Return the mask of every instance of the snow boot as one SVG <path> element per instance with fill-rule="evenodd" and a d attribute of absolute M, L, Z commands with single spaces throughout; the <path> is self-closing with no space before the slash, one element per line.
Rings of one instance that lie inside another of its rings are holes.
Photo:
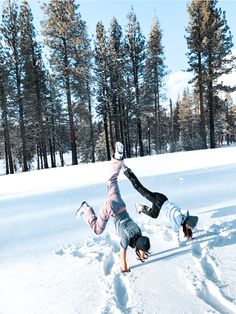
<path fill-rule="evenodd" d="M 122 160 L 123 158 L 123 151 L 124 147 L 123 149 L 123 144 L 119 142 L 116 142 L 115 149 L 115 151 L 114 158 L 118 160 Z"/>
<path fill-rule="evenodd" d="M 137 203 L 135 204 L 136 210 L 136 212 L 139 214 L 143 213 L 148 214 L 150 210 L 150 208 L 148 206 L 140 204 L 141 203 Z"/>
<path fill-rule="evenodd" d="M 75 214 L 78 219 L 81 215 L 83 215 L 85 211 L 89 208 L 90 208 L 90 207 L 86 201 L 83 201 L 80 206 L 77 210 Z"/>

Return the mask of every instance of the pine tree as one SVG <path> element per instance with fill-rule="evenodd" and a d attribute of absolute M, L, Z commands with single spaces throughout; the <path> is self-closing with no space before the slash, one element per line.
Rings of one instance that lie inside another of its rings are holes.
<path fill-rule="evenodd" d="M 195 109 L 194 99 L 193 98 L 188 89 L 184 90 L 183 95 L 179 101 L 178 103 L 179 107 L 178 114 L 178 120 L 180 128 L 180 134 L 179 143 L 182 150 L 190 150 L 199 149 L 200 136 L 198 133 L 199 126 L 199 122 L 197 118 L 197 113 L 198 113 Z"/>
<path fill-rule="evenodd" d="M 234 108 L 233 100 L 229 93 L 225 93 L 225 102 L 227 118 L 227 144 L 230 144 L 235 143 L 236 139 L 235 135 L 236 127 L 236 122 L 235 124 L 236 119 L 235 114 L 236 116 L 235 106 Z"/>
<path fill-rule="evenodd" d="M 160 102 L 163 97 L 162 93 L 162 89 L 164 84 L 164 78 L 166 74 L 166 67 L 164 63 L 164 49 L 161 42 L 162 40 L 162 34 L 158 20 L 155 17 L 152 27 L 147 44 L 146 63 L 145 69 L 144 90 L 144 98 L 143 102 L 146 102 L 151 107 L 150 109 L 153 114 L 155 118 L 154 127 L 154 131 L 155 147 L 156 151 L 161 151 L 164 144 L 162 137 L 162 132 L 163 134 L 161 119 L 162 121 L 161 113 L 162 111 Z"/>
<path fill-rule="evenodd" d="M 229 94 L 230 93 L 225 93 L 225 97 L 220 98 L 216 96 L 214 100 L 216 104 L 215 117 L 216 117 L 215 130 L 217 142 L 217 144 L 222 145 L 225 143 L 228 145 L 233 142 L 234 119 L 233 118 L 233 103 L 232 99 Z"/>
<path fill-rule="evenodd" d="M 204 98 L 204 91 L 205 89 L 204 80 L 206 73 L 203 54 L 202 43 L 204 39 L 205 33 L 203 22 L 204 8 L 205 4 L 204 1 L 199 1 L 193 0 L 188 7 L 189 16 L 190 20 L 188 28 L 185 29 L 190 36 L 186 37 L 189 51 L 187 54 L 189 61 L 188 62 L 190 67 L 188 71 L 194 71 L 194 77 L 191 83 L 194 83 L 195 91 L 199 95 L 199 100 L 201 127 L 202 148 L 207 148 L 206 129 Z"/>
<path fill-rule="evenodd" d="M 6 167 L 6 174 L 10 174 L 9 173 L 13 174 L 14 172 L 14 168 L 13 161 L 11 144 L 10 131 L 9 110 L 7 102 L 7 93 L 8 79 L 7 62 L 4 60 L 8 60 L 7 55 L 4 51 L 4 50 L 2 45 L 0 41 L 0 105 L 2 120 L 3 131 L 4 141 L 5 161 Z"/>
<path fill-rule="evenodd" d="M 111 139 L 111 145 L 113 146 L 115 141 L 120 141 L 124 143 L 126 148 L 128 147 L 127 138 L 127 125 L 125 117 L 126 104 L 125 97 L 125 64 L 124 43 L 121 26 L 119 25 L 117 20 L 114 17 L 111 22 L 110 27 L 108 42 L 108 59 L 109 75 L 110 95 L 109 95 L 111 106 L 111 117 L 114 130 L 115 130 L 113 139 Z"/>
<path fill-rule="evenodd" d="M 139 152 L 140 156 L 144 155 L 142 123 L 141 121 L 142 111 L 140 98 L 141 94 L 141 82 L 143 78 L 144 65 L 145 55 L 145 38 L 142 33 L 140 25 L 132 7 L 131 10 L 128 14 L 128 22 L 126 30 L 126 34 L 125 38 L 126 44 L 126 52 L 128 60 L 128 70 L 130 75 L 129 79 L 131 80 L 129 82 L 131 90 L 134 90 L 134 95 L 130 94 L 133 96 L 133 108 L 136 121 L 137 131 L 135 138 L 137 138 L 136 145 L 136 153 L 139 147 Z"/>
<path fill-rule="evenodd" d="M 59 153 L 61 167 L 65 165 L 64 157 L 63 156 L 70 148 L 70 144 L 68 143 L 69 135 L 69 129 L 66 109 L 64 107 L 63 103 L 61 99 L 60 90 L 58 89 L 57 80 L 52 74 L 47 73 L 47 85 L 48 83 L 47 89 L 49 93 L 48 98 L 47 113 L 46 122 L 51 160 L 52 167 L 56 167 L 56 153 Z"/>
<path fill-rule="evenodd" d="M 236 140 L 236 122 L 235 124 L 236 118 L 236 104 L 233 104 L 231 109 L 230 112 L 230 124 L 232 129 L 231 142 L 234 142 L 235 144 Z"/>
<path fill-rule="evenodd" d="M 113 134 L 111 124 L 111 116 L 109 92 L 109 71 L 108 62 L 107 41 L 107 37 L 105 29 L 103 23 L 99 22 L 96 27 L 95 55 L 95 65 L 96 85 L 98 105 L 97 105 L 96 109 L 99 116 L 102 117 L 103 129 L 106 147 L 106 152 L 107 160 L 110 160 L 111 154 L 110 139 L 113 139 Z"/>
<path fill-rule="evenodd" d="M 189 70 L 194 72 L 197 89 L 199 93 L 200 103 L 202 107 L 203 97 L 204 93 L 207 101 L 207 110 L 209 110 L 210 147 L 215 149 L 215 105 L 214 100 L 219 91 L 232 91 L 235 89 L 227 86 L 222 83 L 218 83 L 220 77 L 224 74 L 230 73 L 235 66 L 235 57 L 232 56 L 232 52 L 231 50 L 233 46 L 231 33 L 227 24 L 225 12 L 217 8 L 217 0 L 210 0 L 202 1 L 192 0 L 189 6 L 189 11 L 191 18 L 191 22 L 190 26 L 187 30 L 189 33 L 188 44 L 190 51 L 189 56 L 191 56 Z M 202 128 L 204 123 L 202 122 Z"/>
<path fill-rule="evenodd" d="M 43 168 L 48 168 L 47 154 L 45 130 L 43 119 L 44 113 L 44 108 L 43 99 L 46 97 L 43 93 L 43 87 L 45 79 L 44 75 L 42 55 L 41 49 L 36 40 L 36 34 L 34 26 L 32 13 L 27 1 L 24 0 L 21 6 L 19 19 L 20 25 L 20 50 L 22 61 L 22 70 L 23 74 L 22 85 L 22 91 L 25 103 L 29 137 L 34 132 L 36 138 L 32 138 L 32 148 L 35 147 L 36 142 L 38 146 L 38 150 L 42 153 L 43 163 Z M 32 152 L 32 158 L 35 154 L 35 149 Z"/>
<path fill-rule="evenodd" d="M 91 49 L 90 42 L 87 32 L 87 28 L 85 22 L 81 21 L 81 41 L 80 48 L 77 55 L 76 62 L 76 80 L 72 83 L 72 87 L 75 95 L 78 100 L 75 106 L 75 114 L 77 111 L 78 115 L 77 120 L 80 123 L 76 126 L 78 137 L 80 140 L 77 145 L 81 157 L 83 154 L 83 159 L 87 161 L 95 162 L 95 143 L 94 134 L 92 102 L 93 92 L 92 88 L 93 84 L 93 77 L 92 73 L 93 65 L 92 59 L 93 57 L 93 53 Z M 84 133 L 86 133 L 86 138 L 84 138 Z"/>
<path fill-rule="evenodd" d="M 78 60 L 83 50 L 83 36 L 84 24 L 78 11 L 79 5 L 73 0 L 51 0 L 48 5 L 44 4 L 45 17 L 43 34 L 45 35 L 45 42 L 51 50 L 51 61 L 54 72 L 57 76 L 58 82 L 65 93 L 68 111 L 72 157 L 72 165 L 78 164 L 76 138 L 76 134 L 74 122 L 74 105 L 72 99 L 77 96 L 74 87 L 78 79 L 78 66 L 77 68 Z"/>
<path fill-rule="evenodd" d="M 27 156 L 27 152 L 26 135 L 25 126 L 24 109 L 22 93 L 21 85 L 22 81 L 22 74 L 21 70 L 22 66 L 22 61 L 20 53 L 20 39 L 19 16 L 19 12 L 17 4 L 15 1 L 6 0 L 4 3 L 3 8 L 1 33 L 3 34 L 4 41 L 6 45 L 9 49 L 9 57 L 11 58 L 10 69 L 10 75 L 13 81 L 13 91 L 15 100 L 14 101 L 18 108 L 20 130 L 21 148 L 20 160 L 22 161 L 22 171 L 28 171 Z"/>
<path fill-rule="evenodd" d="M 175 151 L 178 151 L 180 149 L 178 145 L 180 137 L 180 125 L 179 120 L 180 104 L 180 100 L 179 97 L 173 109 L 173 123 L 172 121 L 173 127 L 173 139 L 175 146 Z"/>

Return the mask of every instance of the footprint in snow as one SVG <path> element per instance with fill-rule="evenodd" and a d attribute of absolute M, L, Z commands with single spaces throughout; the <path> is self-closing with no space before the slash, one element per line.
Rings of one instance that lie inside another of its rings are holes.
<path fill-rule="evenodd" d="M 208 242 L 201 245 L 198 241 L 192 244 L 192 254 L 194 261 L 195 267 L 192 265 L 185 277 L 186 277 L 188 283 L 192 288 L 191 290 L 201 299 L 213 309 L 213 310 L 223 314 L 232 314 L 236 313 L 236 307 L 232 300 L 228 295 L 227 297 L 222 289 L 224 283 L 221 279 L 218 263 L 213 253 L 215 252 L 211 249 L 216 245 L 219 244 L 219 238 L 222 242 L 227 240 L 219 235 L 222 229 L 219 225 L 213 224 L 209 230 L 213 231 L 215 235 L 217 232 L 219 237 L 215 238 L 210 238 Z"/>
<path fill-rule="evenodd" d="M 201 252 L 202 249 L 199 243 L 193 243 L 192 246 L 192 255 L 198 258 L 201 258 L 202 253 Z"/>
<path fill-rule="evenodd" d="M 110 275 L 114 264 L 114 259 L 113 255 L 111 251 L 110 251 L 104 256 L 103 261 L 103 268 L 105 276 L 106 276 Z"/>

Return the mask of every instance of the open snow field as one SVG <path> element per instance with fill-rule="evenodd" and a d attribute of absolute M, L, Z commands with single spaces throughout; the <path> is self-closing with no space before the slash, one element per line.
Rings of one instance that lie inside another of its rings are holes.
<path fill-rule="evenodd" d="M 149 203 L 144 199 L 135 190 L 122 173 L 119 180 L 121 192 L 131 216 L 141 227 L 143 234 L 150 237 L 152 254 L 145 263 L 138 262 L 132 249 L 128 249 L 127 260 L 132 272 L 125 274 L 120 274 L 119 255 L 119 238 L 116 236 L 112 220 L 108 223 L 106 231 L 100 236 L 94 235 L 82 218 L 76 220 L 74 213 L 82 201 L 87 200 L 98 212 L 106 196 L 106 181 L 110 162 L 104 162 L 37 171 L 0 177 L 0 314 L 85 314 L 89 313 L 108 314 L 191 314 L 214 313 L 231 314 L 236 313 L 236 147 L 168 154 L 126 160 L 125 162 L 136 174 L 144 185 L 151 190 L 159 191 L 167 195 L 169 200 L 199 216 L 199 222 L 194 233 L 195 239 L 187 243 L 181 247 L 176 247 L 173 241 L 173 231 L 159 220 L 136 214 L 134 207 L 134 202 Z"/>

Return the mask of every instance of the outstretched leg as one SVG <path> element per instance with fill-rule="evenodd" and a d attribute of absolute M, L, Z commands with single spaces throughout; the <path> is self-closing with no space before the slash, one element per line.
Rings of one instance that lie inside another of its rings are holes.
<path fill-rule="evenodd" d="M 108 213 L 106 208 L 101 208 L 101 209 L 98 214 L 98 216 L 97 217 L 92 207 L 90 206 L 89 205 L 84 213 L 84 218 L 88 223 L 93 231 L 98 235 L 102 233 L 105 230 L 107 222 L 108 222 L 109 218 L 109 213 Z"/>
<path fill-rule="evenodd" d="M 151 202 L 152 202 L 154 207 L 158 207 L 160 211 L 160 209 L 163 204 L 167 199 L 167 198 L 164 194 L 157 192 L 152 192 L 143 186 L 130 168 L 129 168 L 125 166 L 122 168 L 124 169 L 124 173 L 129 180 L 130 180 L 134 188 L 144 197 Z"/>
<path fill-rule="evenodd" d="M 104 230 L 108 221 L 110 216 L 115 216 L 120 210 L 125 209 L 125 204 L 121 196 L 117 179 L 120 171 L 123 164 L 123 160 L 117 160 L 113 158 L 111 162 L 111 170 L 109 178 L 107 183 L 108 191 L 108 196 L 97 216 L 96 215 L 92 207 L 85 202 L 82 203 L 80 209 L 77 211 L 78 215 L 83 214 L 85 219 L 90 226 L 93 231 L 97 234 L 101 234 Z"/>
<path fill-rule="evenodd" d="M 97 216 L 96 215 L 92 207 L 85 201 L 83 201 L 81 205 L 77 211 L 76 212 L 76 217 L 78 218 L 82 215 L 83 215 L 85 220 L 90 226 L 94 233 L 98 235 L 102 233 L 105 229 L 107 222 L 109 219 L 109 213 L 105 207 L 102 207 Z"/>
<path fill-rule="evenodd" d="M 120 210 L 126 207 L 126 205 L 121 196 L 121 195 L 118 183 L 118 177 L 123 164 L 123 161 L 112 158 L 111 163 L 111 170 L 109 178 L 107 183 L 108 191 L 108 197 L 104 205 L 110 212 L 112 216 L 116 215 Z"/>

